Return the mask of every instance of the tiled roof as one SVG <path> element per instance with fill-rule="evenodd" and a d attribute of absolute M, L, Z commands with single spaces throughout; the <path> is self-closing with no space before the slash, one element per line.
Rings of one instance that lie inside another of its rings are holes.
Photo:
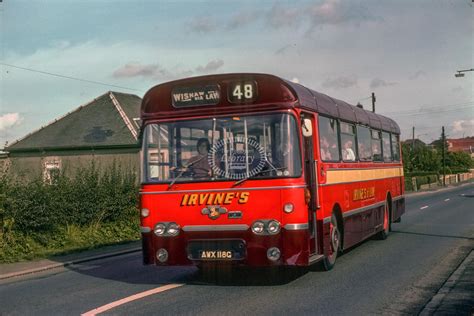
<path fill-rule="evenodd" d="M 136 137 L 139 129 L 135 123 L 133 123 L 133 118 L 139 116 L 141 100 L 138 96 L 114 92 L 108 92 L 95 99 L 34 132 L 15 142 L 4 149 L 9 152 L 48 149 L 75 148 L 81 147 L 86 148 L 91 148 L 109 146 L 130 146 L 137 145 L 137 141 Z"/>

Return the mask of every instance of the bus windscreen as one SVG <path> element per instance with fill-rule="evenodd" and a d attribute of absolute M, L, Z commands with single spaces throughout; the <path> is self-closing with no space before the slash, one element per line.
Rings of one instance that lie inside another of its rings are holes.
<path fill-rule="evenodd" d="M 161 182 L 165 183 L 220 180 L 237 180 L 249 178 L 259 178 L 299 177 L 302 171 L 300 150 L 297 126 L 294 115 L 277 113 L 264 115 L 217 117 L 212 118 L 148 124 L 145 129 L 144 140 L 143 182 Z"/>

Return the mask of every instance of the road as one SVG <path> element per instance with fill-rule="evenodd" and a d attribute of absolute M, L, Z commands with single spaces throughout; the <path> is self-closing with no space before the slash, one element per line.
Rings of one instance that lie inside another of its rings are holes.
<path fill-rule="evenodd" d="M 145 297 L 125 303 L 116 303 L 103 313 L 117 315 L 140 314 L 199 314 L 203 315 L 230 314 L 329 314 L 333 315 L 400 314 L 417 314 L 474 247 L 474 184 L 466 185 L 434 193 L 422 193 L 407 197 L 407 209 L 401 222 L 392 226 L 393 231 L 386 241 L 369 240 L 351 249 L 339 258 L 335 268 L 327 273 L 314 268 L 307 270 L 296 270 L 286 276 L 273 275 L 259 271 L 252 273 L 240 273 L 229 278 L 210 279 L 201 277 L 193 267 L 172 267 L 158 268 L 141 265 L 141 254 L 137 253 L 91 262 L 21 278 L 9 279 L 0 284 L 0 315 L 48 315 L 65 314 L 79 315 L 138 293 Z M 156 289 L 156 293 L 146 296 L 146 291 Z M 172 289 L 162 287 L 169 284 L 174 284 Z"/>

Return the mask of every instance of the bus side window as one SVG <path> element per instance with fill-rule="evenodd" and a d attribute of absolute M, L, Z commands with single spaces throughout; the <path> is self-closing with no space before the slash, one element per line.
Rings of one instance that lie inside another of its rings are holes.
<path fill-rule="evenodd" d="M 383 159 L 385 162 L 389 162 L 392 161 L 391 147 L 390 138 L 390 134 L 386 132 L 382 132 L 382 143 Z"/>
<path fill-rule="evenodd" d="M 382 145 L 381 132 L 377 130 L 371 130 L 372 142 L 372 157 L 373 161 L 383 161 L 382 152 Z"/>
<path fill-rule="evenodd" d="M 372 159 L 372 155 L 371 136 L 369 128 L 362 126 L 358 125 L 357 128 L 358 151 L 360 161 L 371 161 Z"/>
<path fill-rule="evenodd" d="M 355 137 L 356 132 L 355 131 L 355 125 L 342 122 L 340 124 L 341 137 L 342 149 L 342 155 L 343 161 L 351 162 L 356 160 L 356 153 L 355 146 L 356 142 Z"/>
<path fill-rule="evenodd" d="M 400 161 L 400 155 L 399 140 L 399 136 L 392 133 L 391 138 L 392 152 L 392 156 L 394 161 Z"/>
<path fill-rule="evenodd" d="M 337 121 L 336 119 L 328 118 L 323 116 L 319 116 L 318 123 L 319 127 L 319 131 L 320 155 L 322 161 L 340 161 L 340 154 L 339 147 Z"/>

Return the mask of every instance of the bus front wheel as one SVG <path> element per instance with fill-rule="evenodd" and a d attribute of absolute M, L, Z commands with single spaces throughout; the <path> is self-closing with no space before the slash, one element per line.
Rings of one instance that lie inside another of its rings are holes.
<path fill-rule="evenodd" d="M 341 248 L 341 236 L 340 229 L 335 213 L 333 213 L 331 217 L 330 228 L 330 239 L 329 254 L 322 260 L 323 268 L 327 271 L 331 270 L 334 266 L 339 252 Z"/>

